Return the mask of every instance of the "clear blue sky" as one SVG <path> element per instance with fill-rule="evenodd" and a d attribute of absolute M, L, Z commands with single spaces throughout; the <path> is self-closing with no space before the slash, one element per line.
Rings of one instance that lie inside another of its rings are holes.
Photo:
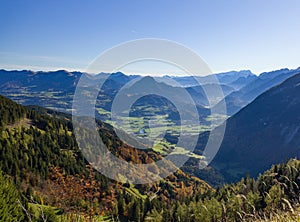
<path fill-rule="evenodd" d="M 256 73 L 283 67 L 296 68 L 300 65 L 300 0 L 207 0 L 203 1 L 139 0 L 116 1 L 110 0 L 95 0 L 91 1 L 67 0 L 36 1 L 0 0 L 0 68 L 15 69 L 41 69 L 45 70 L 61 68 L 72 70 L 83 70 L 98 54 L 111 47 L 122 42 L 140 38 L 160 38 L 172 40 L 183 44 L 197 52 L 209 65 L 216 72 L 234 70 L 249 69 Z"/>

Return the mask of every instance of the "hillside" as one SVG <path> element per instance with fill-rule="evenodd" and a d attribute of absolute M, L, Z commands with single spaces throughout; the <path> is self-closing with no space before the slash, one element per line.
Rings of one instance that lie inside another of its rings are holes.
<path fill-rule="evenodd" d="M 220 171 L 226 177 L 228 181 L 233 181 L 239 179 L 248 172 L 252 176 L 256 176 L 268 168 L 274 163 L 278 163 L 294 157 L 300 157 L 300 132 L 299 128 L 300 122 L 299 114 L 300 110 L 300 75 L 298 74 L 288 79 L 281 84 L 272 88 L 258 97 L 251 103 L 236 114 L 227 120 L 225 136 L 222 144 L 216 156 L 211 165 Z"/>
<path fill-rule="evenodd" d="M 107 178 L 96 171 L 86 162 L 79 149 L 72 131 L 72 126 L 69 115 L 63 114 L 37 107 L 26 108 L 0 95 L 0 166 L 3 172 L 11 177 L 19 190 L 24 197 L 25 205 L 32 204 L 41 204 L 56 207 L 62 216 L 78 214 L 85 215 L 115 215 L 118 204 L 122 204 L 122 213 L 118 214 L 125 218 L 132 219 L 137 212 L 142 217 L 148 212 L 140 210 L 131 211 L 133 205 L 138 204 L 142 206 L 156 204 L 166 204 L 170 201 L 178 199 L 211 189 L 206 183 L 179 170 L 167 178 L 154 184 L 135 186 L 129 183 L 125 184 L 118 183 Z M 140 151 L 123 143 L 116 138 L 112 127 L 98 121 L 99 132 L 109 149 L 118 157 L 134 163 L 148 163 L 163 158 L 152 150 Z"/>
<path fill-rule="evenodd" d="M 170 205 L 166 208 L 153 208 L 146 218 L 146 221 L 157 221 L 161 222 L 176 221 L 187 222 L 191 221 L 198 222 L 225 221 L 249 221 L 253 222 L 270 221 L 282 222 L 289 221 L 299 221 L 300 217 L 299 211 L 300 207 L 299 202 L 300 186 L 300 160 L 292 159 L 287 162 L 272 166 L 269 170 L 259 176 L 257 180 L 253 179 L 248 176 L 234 184 L 226 185 L 214 191 L 208 191 L 207 193 L 196 195 L 191 199 L 187 199 L 183 202 L 178 202 Z"/>

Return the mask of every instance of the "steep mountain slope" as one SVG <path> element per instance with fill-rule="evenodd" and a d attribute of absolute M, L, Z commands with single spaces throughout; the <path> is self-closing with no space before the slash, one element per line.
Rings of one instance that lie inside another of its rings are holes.
<path fill-rule="evenodd" d="M 300 73 L 288 79 L 280 85 L 272 88 L 258 97 L 251 103 L 236 114 L 227 120 L 227 126 L 225 136 L 222 144 L 216 156 L 211 165 L 223 173 L 229 181 L 238 179 L 248 172 L 254 176 L 268 168 L 272 164 L 281 162 L 290 158 L 300 156 L 300 119 L 299 115 L 300 109 Z"/>

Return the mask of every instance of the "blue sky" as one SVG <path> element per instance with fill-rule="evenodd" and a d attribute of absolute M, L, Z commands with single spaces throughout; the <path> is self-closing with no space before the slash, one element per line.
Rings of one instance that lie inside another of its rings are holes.
<path fill-rule="evenodd" d="M 178 42 L 196 51 L 208 64 L 214 72 L 234 70 L 249 69 L 258 74 L 265 71 L 286 67 L 293 68 L 300 66 L 300 12 L 300 1 L 296 0 L 225 0 L 186 1 L 154 0 L 142 0 L 112 1 L 96 0 L 91 1 L 67 0 L 37 1 L 0 0 L 0 68 L 13 69 L 52 70 L 60 68 L 71 70 L 83 70 L 96 57 L 105 50 L 126 41 L 142 38 L 162 38 Z M 152 72 L 140 66 L 134 72 Z"/>

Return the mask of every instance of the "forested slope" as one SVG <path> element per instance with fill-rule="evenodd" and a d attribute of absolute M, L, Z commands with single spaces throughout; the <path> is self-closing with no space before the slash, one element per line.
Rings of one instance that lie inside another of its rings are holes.
<path fill-rule="evenodd" d="M 191 221 L 195 222 L 226 221 L 300 221 L 300 215 L 299 199 L 300 191 L 300 160 L 293 159 L 283 164 L 273 165 L 271 169 L 260 175 L 257 180 L 247 177 L 234 184 L 227 185 L 214 191 L 210 190 L 204 194 L 195 195 L 191 198 L 184 199 L 185 201 L 173 203 L 166 208 L 153 208 L 146 218 L 150 221 L 176 221 L 187 222 Z"/>
<path fill-rule="evenodd" d="M 0 96 L 0 166 L 3 172 L 11 177 L 20 193 L 25 206 L 31 203 L 54 206 L 59 210 L 55 213 L 66 215 L 78 214 L 85 215 L 119 215 L 130 220 L 138 214 L 139 220 L 143 219 L 152 205 L 164 206 L 172 200 L 176 200 L 212 189 L 206 183 L 179 170 L 167 178 L 154 184 L 135 186 L 131 184 L 121 184 L 107 178 L 96 171 L 86 162 L 79 149 L 72 131 L 70 116 L 35 107 L 27 108 L 17 104 L 4 97 Z M 111 126 L 98 121 L 99 133 L 108 147 L 115 155 L 128 161 L 139 163 L 154 162 L 162 157 L 153 151 L 141 151 L 125 144 L 118 140 Z"/>

